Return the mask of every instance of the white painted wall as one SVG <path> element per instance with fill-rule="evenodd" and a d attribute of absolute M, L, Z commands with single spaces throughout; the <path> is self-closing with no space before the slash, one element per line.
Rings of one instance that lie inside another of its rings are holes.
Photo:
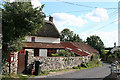
<path fill-rule="evenodd" d="M 25 49 L 25 51 L 28 51 L 30 53 L 34 53 L 34 49 Z"/>
<path fill-rule="evenodd" d="M 47 49 L 39 49 L 39 55 L 42 57 L 47 57 Z"/>
<path fill-rule="evenodd" d="M 26 36 L 25 38 L 27 42 L 31 42 L 31 37 L 35 37 L 35 42 L 39 42 L 50 43 L 60 43 L 60 38 L 56 38 L 48 37 L 42 37 L 30 36 Z"/>

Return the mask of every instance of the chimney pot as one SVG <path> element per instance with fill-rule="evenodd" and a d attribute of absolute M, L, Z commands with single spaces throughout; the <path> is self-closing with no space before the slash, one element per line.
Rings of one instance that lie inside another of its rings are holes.
<path fill-rule="evenodd" d="M 114 47 L 116 47 L 116 41 L 114 44 Z"/>
<path fill-rule="evenodd" d="M 49 21 L 53 22 L 53 17 L 51 15 L 49 18 Z"/>

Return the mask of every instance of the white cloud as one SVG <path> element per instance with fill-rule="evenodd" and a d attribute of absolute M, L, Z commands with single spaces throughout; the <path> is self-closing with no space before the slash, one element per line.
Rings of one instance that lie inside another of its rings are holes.
<path fill-rule="evenodd" d="M 85 39 L 91 35 L 95 35 L 99 36 L 104 43 L 105 46 L 109 47 L 113 47 L 114 46 L 114 42 L 116 42 L 118 45 L 118 31 L 116 30 L 117 31 L 107 32 L 103 32 L 99 31 L 91 33 L 92 34 L 83 33 L 80 35 L 83 40 L 87 40 Z"/>
<path fill-rule="evenodd" d="M 55 25 L 61 27 L 65 26 L 63 25 L 72 26 L 79 27 L 84 26 L 82 25 L 87 23 L 87 20 L 83 20 L 82 17 L 82 15 L 77 17 L 76 16 L 65 13 L 54 13 L 52 14 L 54 21 Z"/>
<path fill-rule="evenodd" d="M 31 2 L 33 6 L 33 8 L 40 7 L 41 5 L 40 1 L 38 0 L 31 0 Z"/>
<path fill-rule="evenodd" d="M 96 9 L 92 11 L 92 12 L 85 15 L 86 18 L 94 22 L 100 22 L 108 20 L 109 18 L 108 14 L 106 9 L 102 8 L 96 8 Z"/>
<path fill-rule="evenodd" d="M 31 4 L 33 5 L 33 8 L 40 7 L 41 7 L 41 3 L 40 0 L 31 0 Z M 10 3 L 14 2 L 16 0 L 10 0 Z"/>

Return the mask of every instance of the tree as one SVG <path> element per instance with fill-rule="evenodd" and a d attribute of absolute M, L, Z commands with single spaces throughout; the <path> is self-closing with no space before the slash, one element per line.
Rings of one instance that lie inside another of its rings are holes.
<path fill-rule="evenodd" d="M 60 36 L 61 41 L 72 41 L 73 33 L 73 31 L 71 31 L 67 28 L 65 28 L 65 29 L 61 31 Z"/>
<path fill-rule="evenodd" d="M 41 28 L 44 23 L 44 19 L 45 15 L 42 11 L 42 10 L 44 6 L 45 5 L 40 6 L 42 7 L 32 8 L 32 6 L 31 2 L 15 2 L 11 3 L 5 2 L 3 5 L 4 8 L 2 10 L 2 15 L 3 13 L 2 20 L 3 39 L 1 40 L 3 40 L 2 44 L 3 54 L 4 61 L 6 61 L 7 54 L 9 57 L 9 53 L 12 52 L 19 51 L 22 47 L 23 43 L 22 45 L 22 40 L 24 40 L 24 37 L 28 35 L 30 35 L 36 31 Z"/>
<path fill-rule="evenodd" d="M 86 42 L 91 46 L 99 51 L 100 55 L 103 53 L 104 48 L 104 44 L 100 38 L 101 37 L 93 35 L 89 37 L 88 36 Z"/>
<path fill-rule="evenodd" d="M 73 42 L 82 42 L 82 38 L 81 40 L 78 34 L 74 34 L 73 38 Z"/>
<path fill-rule="evenodd" d="M 60 34 L 60 37 L 61 41 L 65 41 L 78 42 L 82 42 L 82 38 L 81 40 L 78 34 L 74 34 L 74 32 L 72 31 L 69 30 L 71 29 L 66 28 L 62 30 Z"/>

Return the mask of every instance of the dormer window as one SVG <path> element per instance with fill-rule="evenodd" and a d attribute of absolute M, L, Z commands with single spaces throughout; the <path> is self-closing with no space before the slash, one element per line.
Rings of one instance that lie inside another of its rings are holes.
<path fill-rule="evenodd" d="M 31 37 L 31 41 L 34 42 L 35 42 L 35 37 Z"/>

